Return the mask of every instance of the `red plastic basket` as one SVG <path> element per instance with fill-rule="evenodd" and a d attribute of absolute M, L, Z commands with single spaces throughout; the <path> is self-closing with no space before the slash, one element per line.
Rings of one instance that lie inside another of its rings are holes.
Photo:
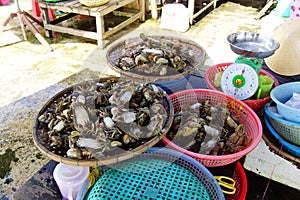
<path fill-rule="evenodd" d="M 218 64 L 211 67 L 206 71 L 204 76 L 205 80 L 206 83 L 209 89 L 221 91 L 221 88 L 217 88 L 214 86 L 214 82 L 215 76 L 218 72 L 222 72 L 223 71 L 229 66 L 234 63 L 220 63 L 222 64 Z M 270 96 L 269 96 L 262 99 L 247 99 L 242 101 L 244 102 L 251 107 L 254 111 L 258 111 L 259 110 L 266 104 L 271 100 Z M 272 75 L 268 72 L 262 69 L 260 71 L 261 76 L 262 75 L 263 75 L 271 77 L 274 81 L 273 86 L 273 88 L 279 85 L 279 83 L 277 79 Z"/>
<path fill-rule="evenodd" d="M 240 162 L 237 162 L 237 163 L 233 176 L 233 178 L 236 182 L 236 191 L 234 194 L 226 195 L 226 200 L 245 200 L 247 192 L 248 184 L 246 174 L 242 165 Z"/>
<path fill-rule="evenodd" d="M 198 102 L 205 100 L 209 100 L 212 105 L 216 105 L 218 103 L 226 103 L 229 110 L 231 114 L 239 119 L 239 122 L 244 124 L 247 134 L 252 140 L 250 145 L 246 148 L 240 152 L 226 155 L 215 156 L 211 155 L 206 155 L 193 152 L 185 149 L 177 145 L 170 140 L 166 136 L 161 140 L 169 147 L 186 154 L 194 158 L 207 167 L 212 167 L 223 166 L 231 163 L 238 160 L 242 157 L 250 152 L 257 146 L 260 141 L 262 137 L 262 125 L 260 120 L 256 113 L 245 103 L 237 99 L 218 91 L 207 89 L 192 89 L 190 90 L 186 90 L 174 93 L 170 95 L 171 100 L 174 108 L 174 112 L 180 110 L 181 106 L 187 105 L 191 105 Z"/>

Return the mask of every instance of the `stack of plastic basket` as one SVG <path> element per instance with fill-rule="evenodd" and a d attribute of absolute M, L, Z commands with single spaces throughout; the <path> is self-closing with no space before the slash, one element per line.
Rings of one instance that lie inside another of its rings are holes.
<path fill-rule="evenodd" d="M 265 112 L 265 121 L 266 125 L 270 132 L 283 147 L 286 151 L 295 156 L 299 158 L 300 156 L 300 109 L 296 107 L 299 103 L 299 100 L 297 100 L 297 95 L 300 95 L 300 81 L 296 82 L 291 82 L 282 84 L 272 90 L 270 95 L 272 100 L 270 104 L 266 105 L 264 110 Z M 286 103 L 288 102 L 292 104 L 292 105 Z"/>
<path fill-rule="evenodd" d="M 223 72 L 226 68 L 232 64 L 233 63 L 221 63 L 211 67 L 205 72 L 205 76 L 204 76 L 206 84 L 207 84 L 209 89 L 215 90 L 222 91 L 221 88 L 216 88 L 214 84 L 215 77 L 218 72 Z M 244 102 L 255 111 L 257 111 L 261 109 L 266 104 L 271 100 L 270 96 L 267 96 L 267 97 L 260 99 L 247 99 L 242 101 Z M 261 76 L 262 75 L 268 76 L 270 77 L 274 80 L 273 87 L 274 88 L 279 85 L 279 83 L 277 79 L 272 75 L 268 72 L 262 69 L 260 71 Z"/>
<path fill-rule="evenodd" d="M 287 121 L 287 120 L 280 118 L 275 114 L 270 111 L 268 105 L 266 105 L 264 109 L 265 110 L 265 114 L 264 119 L 266 126 L 271 134 L 276 140 L 279 144 L 278 148 L 279 150 L 281 145 L 285 151 L 294 156 L 298 158 L 300 158 L 300 125 L 296 123 Z"/>

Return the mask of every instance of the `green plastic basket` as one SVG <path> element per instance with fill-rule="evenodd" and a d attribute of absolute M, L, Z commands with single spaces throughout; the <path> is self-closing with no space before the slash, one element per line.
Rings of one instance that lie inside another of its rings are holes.
<path fill-rule="evenodd" d="M 144 153 L 128 161 L 123 162 L 113 166 L 99 168 L 101 175 L 90 190 L 85 195 L 85 200 L 120 199 L 173 199 L 201 199 L 205 200 L 212 199 L 225 199 L 220 187 L 213 176 L 205 167 L 195 160 L 188 156 L 173 150 L 165 148 L 151 148 Z"/>

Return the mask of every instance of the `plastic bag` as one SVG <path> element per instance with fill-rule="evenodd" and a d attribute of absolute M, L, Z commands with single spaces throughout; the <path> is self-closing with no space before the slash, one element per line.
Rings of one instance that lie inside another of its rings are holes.
<path fill-rule="evenodd" d="M 189 17 L 188 8 L 187 8 L 182 4 L 165 4 L 162 9 L 162 13 L 160 27 L 164 29 L 167 29 L 176 31 L 185 32 L 189 29 Z"/>
<path fill-rule="evenodd" d="M 267 109 L 275 116 L 279 118 L 284 119 L 284 117 L 280 114 L 279 113 L 278 114 L 277 107 L 273 105 L 274 106 L 268 105 L 267 104 Z"/>
<path fill-rule="evenodd" d="M 300 110 L 300 94 L 296 93 L 293 93 L 292 97 L 284 104 L 286 105 Z"/>

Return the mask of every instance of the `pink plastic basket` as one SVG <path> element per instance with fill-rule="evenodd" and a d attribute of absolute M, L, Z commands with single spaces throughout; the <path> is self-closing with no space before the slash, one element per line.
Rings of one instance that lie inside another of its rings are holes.
<path fill-rule="evenodd" d="M 9 0 L 0 0 L 0 4 L 2 5 L 6 5 L 11 1 Z"/>
<path fill-rule="evenodd" d="M 206 71 L 204 76 L 205 80 L 206 83 L 209 89 L 221 91 L 221 88 L 217 88 L 214 86 L 214 82 L 215 76 L 218 72 L 222 72 L 223 71 L 229 66 L 234 63 L 220 63 L 222 64 L 218 64 L 211 67 Z M 269 102 L 270 102 L 271 98 L 270 96 L 269 96 L 262 99 L 250 99 L 242 100 L 255 111 L 257 111 L 264 107 L 263 106 Z M 274 80 L 273 87 L 273 88 L 279 85 L 279 83 L 277 79 L 272 75 L 268 72 L 262 69 L 260 71 L 261 76 L 262 75 L 268 76 L 270 77 Z"/>
<path fill-rule="evenodd" d="M 244 124 L 247 134 L 252 140 L 250 145 L 245 149 L 237 153 L 225 155 L 216 156 L 208 155 L 201 154 L 189 151 L 177 145 L 165 137 L 162 140 L 167 146 L 171 148 L 186 154 L 194 158 L 207 167 L 212 167 L 223 166 L 231 163 L 238 160 L 242 157 L 250 152 L 257 146 L 260 141 L 262 137 L 262 125 L 260 120 L 256 113 L 247 105 L 243 102 L 237 99 L 218 91 L 207 89 L 195 89 L 193 90 L 186 90 L 174 93 L 170 95 L 171 100 L 174 108 L 174 112 L 180 110 L 181 106 L 187 105 L 191 105 L 198 102 L 202 102 L 204 100 L 209 100 L 211 104 L 215 105 L 218 103 L 222 103 L 226 104 L 231 114 L 239 119 L 239 122 Z"/>

